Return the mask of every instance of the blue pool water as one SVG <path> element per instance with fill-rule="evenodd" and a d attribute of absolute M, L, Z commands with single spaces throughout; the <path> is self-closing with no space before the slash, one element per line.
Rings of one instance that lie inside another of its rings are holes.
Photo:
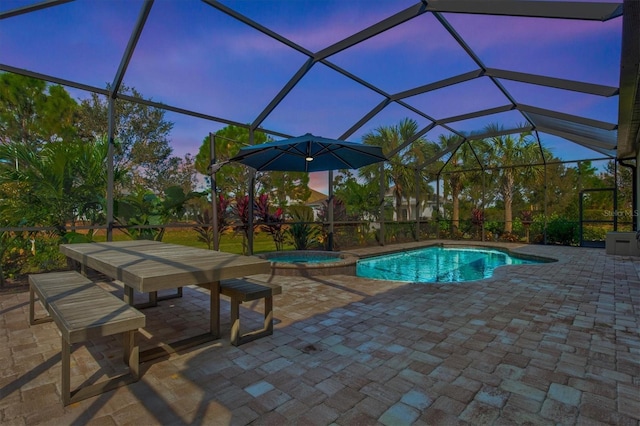
<path fill-rule="evenodd" d="M 510 265 L 542 263 L 542 261 L 520 258 L 498 250 L 471 248 L 431 247 L 399 253 L 379 256 L 357 261 L 356 276 L 367 278 L 418 283 L 439 283 L 471 281 L 491 277 L 495 268 L 504 265 Z"/>

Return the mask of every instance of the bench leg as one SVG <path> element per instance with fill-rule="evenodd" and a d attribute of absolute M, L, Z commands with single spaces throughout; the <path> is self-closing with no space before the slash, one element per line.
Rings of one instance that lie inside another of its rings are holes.
<path fill-rule="evenodd" d="M 139 370 L 139 347 L 136 343 L 136 330 L 131 330 L 123 333 L 123 355 L 124 361 L 128 366 L 129 371 L 90 385 L 80 387 L 71 392 L 70 355 L 73 347 L 62 338 L 62 386 L 61 390 L 63 403 L 65 406 L 103 393 L 138 381 L 140 377 Z"/>
<path fill-rule="evenodd" d="M 139 347 L 136 343 L 136 331 L 129 331 L 124 333 L 123 334 L 123 362 L 129 366 L 129 369 L 133 379 L 136 381 L 139 379 Z"/>
<path fill-rule="evenodd" d="M 35 293 L 33 288 L 30 284 L 30 289 L 29 312 L 29 319 L 30 325 L 34 325 L 53 321 L 53 318 L 49 316 L 46 316 L 42 318 L 35 318 Z"/>
<path fill-rule="evenodd" d="M 230 342 L 235 346 L 239 346 L 240 342 L 240 325 L 239 310 L 239 306 L 241 302 L 236 299 L 232 298 L 230 302 L 230 313 L 231 331 Z"/>
<path fill-rule="evenodd" d="M 61 361 L 62 365 L 61 390 L 62 395 L 63 405 L 69 405 L 71 402 L 70 375 L 71 377 L 70 368 L 70 363 L 71 345 L 63 338 L 61 339 L 62 347 Z"/>
<path fill-rule="evenodd" d="M 265 335 L 273 335 L 273 297 L 265 297 L 265 304 L 264 325 Z"/>
<path fill-rule="evenodd" d="M 273 334 L 273 297 L 265 297 L 264 321 L 262 329 L 257 330 L 243 334 L 240 333 L 240 311 L 239 307 L 242 302 L 237 299 L 231 298 L 231 306 L 230 310 L 231 316 L 230 320 L 231 324 L 231 333 L 230 340 L 232 345 L 237 346 L 257 339 L 266 336 Z"/>

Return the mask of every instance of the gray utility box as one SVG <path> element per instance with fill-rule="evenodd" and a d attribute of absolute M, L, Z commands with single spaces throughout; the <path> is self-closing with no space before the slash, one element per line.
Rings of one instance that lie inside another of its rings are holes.
<path fill-rule="evenodd" d="M 608 232 L 606 236 L 606 254 L 632 256 L 640 256 L 640 242 L 636 238 L 636 232 Z"/>

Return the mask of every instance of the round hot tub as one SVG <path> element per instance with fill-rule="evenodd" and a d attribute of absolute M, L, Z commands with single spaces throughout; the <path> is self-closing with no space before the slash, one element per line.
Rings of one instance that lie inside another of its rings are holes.
<path fill-rule="evenodd" d="M 340 274 L 355 275 L 356 271 L 356 264 L 358 257 L 352 254 L 340 252 L 297 250 L 293 251 L 285 251 L 265 253 L 256 255 L 270 261 L 273 275 L 292 276 L 316 276 Z"/>

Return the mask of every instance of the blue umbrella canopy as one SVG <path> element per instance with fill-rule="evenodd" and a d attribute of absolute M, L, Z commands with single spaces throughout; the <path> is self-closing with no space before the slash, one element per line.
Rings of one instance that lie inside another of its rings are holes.
<path fill-rule="evenodd" d="M 307 172 L 324 171 L 340 169 L 356 169 L 363 166 L 387 160 L 380 147 L 361 144 L 339 140 L 320 137 L 308 133 L 303 136 L 241 148 L 237 155 L 230 159 L 230 161 L 239 162 L 260 171 L 296 171 Z"/>

